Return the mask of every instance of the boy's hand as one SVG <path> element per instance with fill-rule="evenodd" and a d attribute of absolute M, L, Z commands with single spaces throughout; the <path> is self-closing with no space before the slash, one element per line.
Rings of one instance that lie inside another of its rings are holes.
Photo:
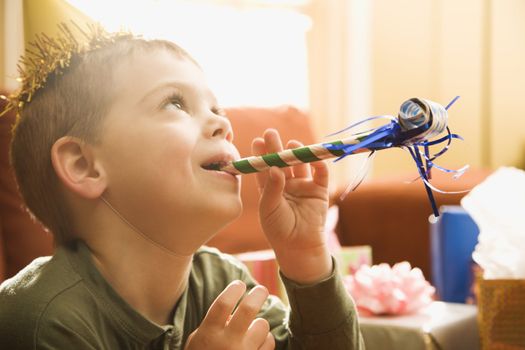
<path fill-rule="evenodd" d="M 243 298 L 235 312 L 231 314 L 235 306 L 242 297 L 246 290 L 245 284 L 240 281 L 234 281 L 228 285 L 212 304 L 199 328 L 194 331 L 189 337 L 184 350 L 206 349 L 213 350 L 270 350 L 275 348 L 275 341 L 269 330 L 269 325 L 267 321 L 261 318 L 255 318 L 268 296 L 268 291 L 262 286 L 255 287 Z"/>
<path fill-rule="evenodd" d="M 286 277 L 299 283 L 314 283 L 328 277 L 332 271 L 332 261 L 326 245 L 324 234 L 324 228 L 328 204 L 328 167 L 323 161 L 279 169 L 273 167 L 269 171 L 257 173 L 257 181 L 262 194 L 260 202 L 260 217 L 262 227 L 275 252 L 282 272 Z M 263 138 L 256 138 L 251 145 L 255 155 L 260 155 L 282 151 L 283 147 L 277 130 L 270 129 L 265 131 Z M 286 148 L 295 148 L 303 146 L 299 141 L 289 141 Z"/>

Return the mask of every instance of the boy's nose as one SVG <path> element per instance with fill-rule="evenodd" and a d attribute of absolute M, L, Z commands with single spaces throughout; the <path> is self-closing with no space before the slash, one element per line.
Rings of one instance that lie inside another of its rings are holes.
<path fill-rule="evenodd" d="M 227 117 L 215 114 L 211 114 L 207 124 L 207 133 L 209 137 L 221 137 L 225 138 L 229 142 L 233 142 L 233 132 L 231 124 Z"/>

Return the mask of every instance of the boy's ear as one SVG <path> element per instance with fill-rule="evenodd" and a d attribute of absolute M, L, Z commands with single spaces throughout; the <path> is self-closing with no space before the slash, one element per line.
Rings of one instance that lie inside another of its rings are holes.
<path fill-rule="evenodd" d="M 57 140 L 51 148 L 51 158 L 52 164 L 57 175 L 66 188 L 84 198 L 93 199 L 100 197 L 106 189 L 106 177 L 102 167 L 97 160 L 92 146 L 75 137 L 66 136 Z"/>

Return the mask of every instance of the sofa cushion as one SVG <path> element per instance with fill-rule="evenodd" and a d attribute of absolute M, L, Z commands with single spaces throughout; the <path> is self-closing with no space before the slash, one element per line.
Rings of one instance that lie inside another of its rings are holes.
<path fill-rule="evenodd" d="M 0 215 L 0 282 L 4 280 L 6 278 L 5 269 L 6 267 L 4 247 L 5 248 L 3 241 L 2 219 Z"/>

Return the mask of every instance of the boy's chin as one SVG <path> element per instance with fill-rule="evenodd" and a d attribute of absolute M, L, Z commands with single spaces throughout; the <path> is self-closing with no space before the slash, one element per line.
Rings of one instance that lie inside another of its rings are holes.
<path fill-rule="evenodd" d="M 217 225 L 214 233 L 218 232 L 233 222 L 240 217 L 243 208 L 241 200 L 234 205 L 232 204 L 228 206 L 223 206 L 214 213 L 215 220 L 214 220 Z"/>
<path fill-rule="evenodd" d="M 243 207 L 242 203 L 239 199 L 239 201 L 233 204 L 227 206 L 223 206 L 221 209 L 221 219 L 223 220 L 219 220 L 224 222 L 224 226 L 226 226 L 232 222 L 239 218 L 242 213 Z"/>

